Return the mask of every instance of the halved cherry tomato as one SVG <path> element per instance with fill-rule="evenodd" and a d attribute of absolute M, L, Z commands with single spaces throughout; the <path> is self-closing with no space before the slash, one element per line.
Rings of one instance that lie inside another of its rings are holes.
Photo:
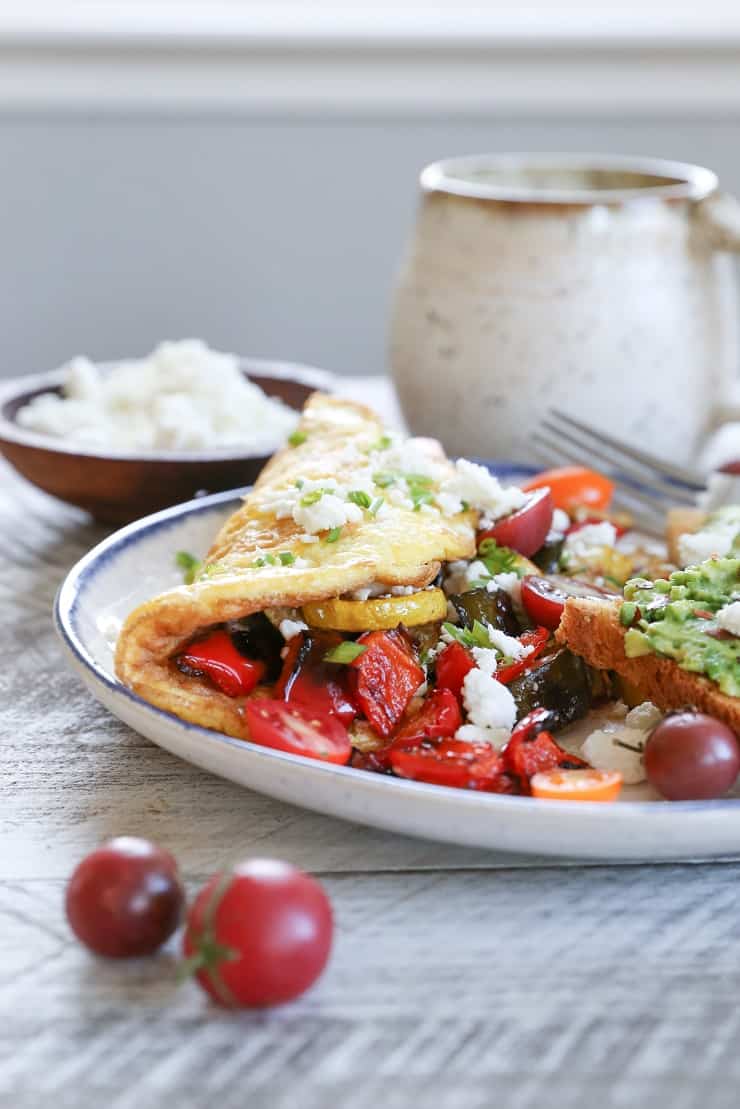
<path fill-rule="evenodd" d="M 531 478 L 522 485 L 522 489 L 527 492 L 545 488 L 550 489 L 554 506 L 571 514 L 578 507 L 585 506 L 599 510 L 606 510 L 610 505 L 614 490 L 614 483 L 604 475 L 584 467 L 570 466 L 545 471 Z"/>
<path fill-rule="evenodd" d="M 358 713 L 350 696 L 349 677 L 345 667 L 324 662 L 324 654 L 342 641 L 338 634 L 312 631 L 291 637 L 280 677 L 275 687 L 275 696 L 287 702 L 299 704 L 319 713 L 335 713 L 344 724 L 351 722 Z"/>
<path fill-rule="evenodd" d="M 503 756 L 507 770 L 519 778 L 523 789 L 528 790 L 531 777 L 536 773 L 557 769 L 574 769 L 587 768 L 588 764 L 578 757 L 571 754 L 560 747 L 545 727 L 551 718 L 550 711 L 544 708 L 538 708 L 526 715 L 516 726 L 503 752 Z"/>
<path fill-rule="evenodd" d="M 475 663 L 466 649 L 459 642 L 452 642 L 446 646 L 437 658 L 435 666 L 436 674 L 436 688 L 450 690 L 457 697 L 461 696 L 463 683 L 466 675 L 470 670 L 475 669 Z"/>
<path fill-rule="evenodd" d="M 478 533 L 478 545 L 487 538 L 493 538 L 499 545 L 508 547 L 528 558 L 541 548 L 551 528 L 554 508 L 553 500 L 548 489 L 543 489 L 536 492 L 522 508 L 495 523 L 491 528 Z"/>
<path fill-rule="evenodd" d="M 287 704 L 282 701 L 270 699 L 256 699 L 246 703 L 244 710 L 251 740 L 260 745 L 332 763 L 343 764 L 348 762 L 352 752 L 348 733 L 343 723 L 333 714 L 315 712 L 303 706 Z"/>
<path fill-rule="evenodd" d="M 616 771 L 603 771 L 603 770 L 590 769 L 556 770 L 535 773 L 530 782 L 532 796 L 540 798 L 578 801 L 607 802 L 616 800 L 621 790 L 623 782 L 622 774 Z"/>
<path fill-rule="evenodd" d="M 530 618 L 546 628 L 554 630 L 558 627 L 568 597 L 594 597 L 603 599 L 615 596 L 614 592 L 574 578 L 554 574 L 546 576 L 528 575 L 522 579 L 521 590 L 522 603 Z"/>
<path fill-rule="evenodd" d="M 527 656 L 496 671 L 495 675 L 496 679 L 503 684 L 509 684 L 530 668 L 543 651 L 549 639 L 549 632 L 547 627 L 538 627 L 532 631 L 523 633 L 518 639 L 523 646 L 532 646 L 532 650 Z"/>
<path fill-rule="evenodd" d="M 244 658 L 234 645 L 229 634 L 221 630 L 189 645 L 186 651 L 176 658 L 175 663 L 184 673 L 198 677 L 207 675 L 220 691 L 232 697 L 249 694 L 264 676 L 266 668 L 263 661 Z"/>
<path fill-rule="evenodd" d="M 414 694 L 424 680 L 424 672 L 418 664 L 409 641 L 403 633 L 395 631 L 373 631 L 360 636 L 357 642 L 365 647 L 363 653 L 349 663 L 350 679 L 353 698 L 357 707 L 380 735 L 389 736 L 400 720 Z"/>
<path fill-rule="evenodd" d="M 516 783 L 507 775 L 503 757 L 487 743 L 474 743 L 451 739 L 443 739 L 433 743 L 427 743 L 414 748 L 392 748 L 390 755 L 391 764 L 395 773 L 402 777 L 438 785 L 504 793 L 516 792 Z"/>

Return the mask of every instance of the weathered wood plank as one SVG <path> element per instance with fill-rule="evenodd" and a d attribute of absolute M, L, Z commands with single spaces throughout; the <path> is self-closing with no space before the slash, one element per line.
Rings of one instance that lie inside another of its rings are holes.
<path fill-rule="evenodd" d="M 59 914 L 62 882 L 0 883 L 0 922 L 6 956 L 0 969 L 1 1049 L 7 1061 L 0 1069 L 0 1093 L 13 1105 L 51 1104 L 130 1109 L 163 1103 L 276 1106 L 341 1104 L 363 1109 L 384 1100 L 405 1107 L 421 1096 L 430 1105 L 486 1105 L 485 1095 L 515 1109 L 539 1109 L 543 1104 L 593 1109 L 595 1095 L 605 1107 L 657 1104 L 695 1105 L 699 1090 L 710 1106 L 729 1106 L 740 1072 L 736 1046 L 740 1023 L 736 1002 L 740 977 L 734 942 L 740 927 L 740 866 L 700 868 L 549 870 L 326 877 L 337 915 L 338 938 L 330 968 L 318 986 L 298 1003 L 269 1013 L 229 1015 L 212 1006 L 193 984 L 174 985 L 173 945 L 158 959 L 124 965 L 93 960 L 72 941 Z"/>

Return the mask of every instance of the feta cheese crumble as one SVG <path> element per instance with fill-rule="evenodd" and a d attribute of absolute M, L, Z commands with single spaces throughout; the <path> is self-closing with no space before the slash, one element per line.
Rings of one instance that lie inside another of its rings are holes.
<path fill-rule="evenodd" d="M 475 647 L 471 649 L 473 657 L 479 669 L 485 674 L 492 676 L 496 672 L 498 665 L 498 661 L 497 652 L 493 649 L 487 648 Z"/>
<path fill-rule="evenodd" d="M 616 542 L 617 536 L 616 527 L 607 521 L 594 524 L 589 524 L 573 532 L 566 537 L 563 549 L 563 554 L 570 561 L 588 560 L 601 546 L 613 547 Z"/>
<path fill-rule="evenodd" d="M 300 498 L 294 506 L 291 514 L 296 524 L 304 528 L 307 534 L 314 534 L 337 527 L 341 527 L 346 523 L 357 523 L 363 519 L 362 509 L 358 506 L 333 493 L 323 494 L 315 503 L 306 504 Z"/>
<path fill-rule="evenodd" d="M 529 656 L 534 650 L 534 646 L 522 644 L 519 639 L 508 635 L 502 631 L 486 624 L 489 640 L 493 647 L 504 656 L 515 661 L 519 661 Z"/>
<path fill-rule="evenodd" d="M 661 712 L 650 702 L 644 702 L 625 715 L 623 724 L 607 724 L 589 735 L 582 746 L 582 755 L 595 769 L 620 771 L 626 784 L 637 784 L 645 780 L 643 750 L 650 733 L 662 718 Z"/>
<path fill-rule="evenodd" d="M 319 532 L 341 527 L 346 523 L 357 523 L 363 519 L 363 508 L 347 498 L 351 488 L 340 487 L 333 478 L 328 477 L 316 480 L 306 479 L 299 484 L 268 492 L 259 505 L 260 511 L 273 513 L 278 520 L 290 517 L 305 531 L 300 537 L 305 542 L 311 542 Z M 352 490 L 357 489 L 357 484 L 353 481 Z"/>
<path fill-rule="evenodd" d="M 523 506 L 527 500 L 526 494 L 516 487 L 503 487 L 498 480 L 484 466 L 459 458 L 455 464 L 455 473 L 444 480 L 436 500 L 443 512 L 453 514 L 463 511 L 463 501 L 470 507 L 479 511 L 487 521 L 493 521 Z"/>
<path fill-rule="evenodd" d="M 192 451 L 232 446 L 249 453 L 269 454 L 279 447 L 298 424 L 298 414 L 280 401 L 270 397 L 243 376 L 237 355 L 213 351 L 198 339 L 162 343 L 147 357 L 122 361 L 105 372 L 85 357 L 74 358 L 66 367 L 62 394 L 43 393 L 19 410 L 16 419 L 21 426 L 46 435 L 64 437 L 84 447 L 108 449 Z"/>
<path fill-rule="evenodd" d="M 509 688 L 477 667 L 468 672 L 463 683 L 463 700 L 467 713 L 469 723 L 482 728 L 506 729 L 510 732 L 515 725 L 517 713 L 516 704 Z"/>
<path fill-rule="evenodd" d="M 308 625 L 304 622 L 300 620 L 284 619 L 279 623 L 279 630 L 286 642 L 303 632 L 308 630 Z"/>
<path fill-rule="evenodd" d="M 728 604 L 718 611 L 716 618 L 720 627 L 734 636 L 740 637 L 740 600 Z"/>
<path fill-rule="evenodd" d="M 497 750 L 502 750 L 509 741 L 511 734 L 509 730 L 504 728 L 496 728 L 482 727 L 472 724 L 461 725 L 455 734 L 455 739 L 476 743 L 486 743 Z"/>

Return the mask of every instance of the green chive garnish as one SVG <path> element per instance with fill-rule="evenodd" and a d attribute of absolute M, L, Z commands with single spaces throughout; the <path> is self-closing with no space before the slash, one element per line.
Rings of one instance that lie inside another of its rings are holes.
<path fill-rule="evenodd" d="M 308 436 L 304 431 L 296 430 L 288 437 L 288 442 L 290 446 L 295 447 L 299 446 L 306 442 Z"/>
<path fill-rule="evenodd" d="M 328 543 L 332 543 L 336 542 L 339 538 L 341 534 L 342 528 L 338 526 L 331 529 L 328 533 L 325 540 Z"/>
<path fill-rule="evenodd" d="M 182 570 L 183 574 L 183 582 L 188 585 L 193 583 L 202 566 L 202 562 L 189 552 L 182 550 L 176 553 L 175 558 L 175 562 L 178 568 Z"/>
<path fill-rule="evenodd" d="M 337 664 L 348 664 L 352 662 L 366 650 L 366 646 L 350 640 L 342 642 L 335 647 L 326 652 L 323 657 L 324 661 Z"/>

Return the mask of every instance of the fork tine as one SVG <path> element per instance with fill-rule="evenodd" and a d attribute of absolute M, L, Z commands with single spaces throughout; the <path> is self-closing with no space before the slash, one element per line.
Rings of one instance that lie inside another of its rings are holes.
<path fill-rule="evenodd" d="M 663 521 L 661 516 L 656 517 L 655 513 L 646 511 L 639 508 L 628 498 L 623 497 L 617 489 L 614 494 L 613 503 L 615 507 L 629 513 L 635 526 L 641 531 L 664 540 L 665 538 L 664 532 L 659 521 Z"/>
<path fill-rule="evenodd" d="M 625 477 L 634 481 L 648 492 L 665 498 L 672 503 L 694 508 L 696 502 L 694 494 L 690 493 L 684 488 L 654 475 L 646 476 L 645 472 L 623 459 L 615 458 L 611 448 L 603 449 L 601 445 L 591 444 L 586 445 L 569 430 L 545 418 L 542 423 L 543 427 L 566 440 L 579 450 L 585 451 L 587 458 L 591 456 L 606 462 L 610 466 L 616 467 L 617 472 L 611 475 L 618 481 Z M 626 483 L 631 487 L 631 480 Z"/>
<path fill-rule="evenodd" d="M 633 447 L 600 430 L 596 431 L 580 421 L 558 409 L 551 408 L 549 414 L 602 444 L 610 446 L 626 457 L 647 467 L 660 474 L 670 477 L 691 487 L 697 492 L 704 491 L 706 484 L 697 472 L 670 463 L 649 453 Z"/>
<path fill-rule="evenodd" d="M 628 497 L 632 501 L 640 505 L 643 511 L 647 508 L 649 511 L 662 517 L 666 510 L 666 499 L 654 497 L 648 493 L 630 486 L 625 486 L 623 482 L 618 489 L 622 498 Z M 551 439 L 544 435 L 539 431 L 535 431 L 532 435 L 532 440 L 547 449 L 558 457 L 570 462 L 575 461 L 588 465 L 589 461 L 588 454 L 564 449 L 557 440 Z"/>
<path fill-rule="evenodd" d="M 644 532 L 651 535 L 662 537 L 661 523 L 663 519 L 663 509 L 657 512 L 653 506 L 638 503 L 630 497 L 622 495 L 622 488 L 618 486 L 613 497 L 615 506 L 628 511 L 636 525 Z M 532 452 L 546 465 L 560 464 L 563 459 L 568 460 L 568 456 L 558 450 L 549 440 L 537 441 L 537 433 L 533 433 Z"/>

